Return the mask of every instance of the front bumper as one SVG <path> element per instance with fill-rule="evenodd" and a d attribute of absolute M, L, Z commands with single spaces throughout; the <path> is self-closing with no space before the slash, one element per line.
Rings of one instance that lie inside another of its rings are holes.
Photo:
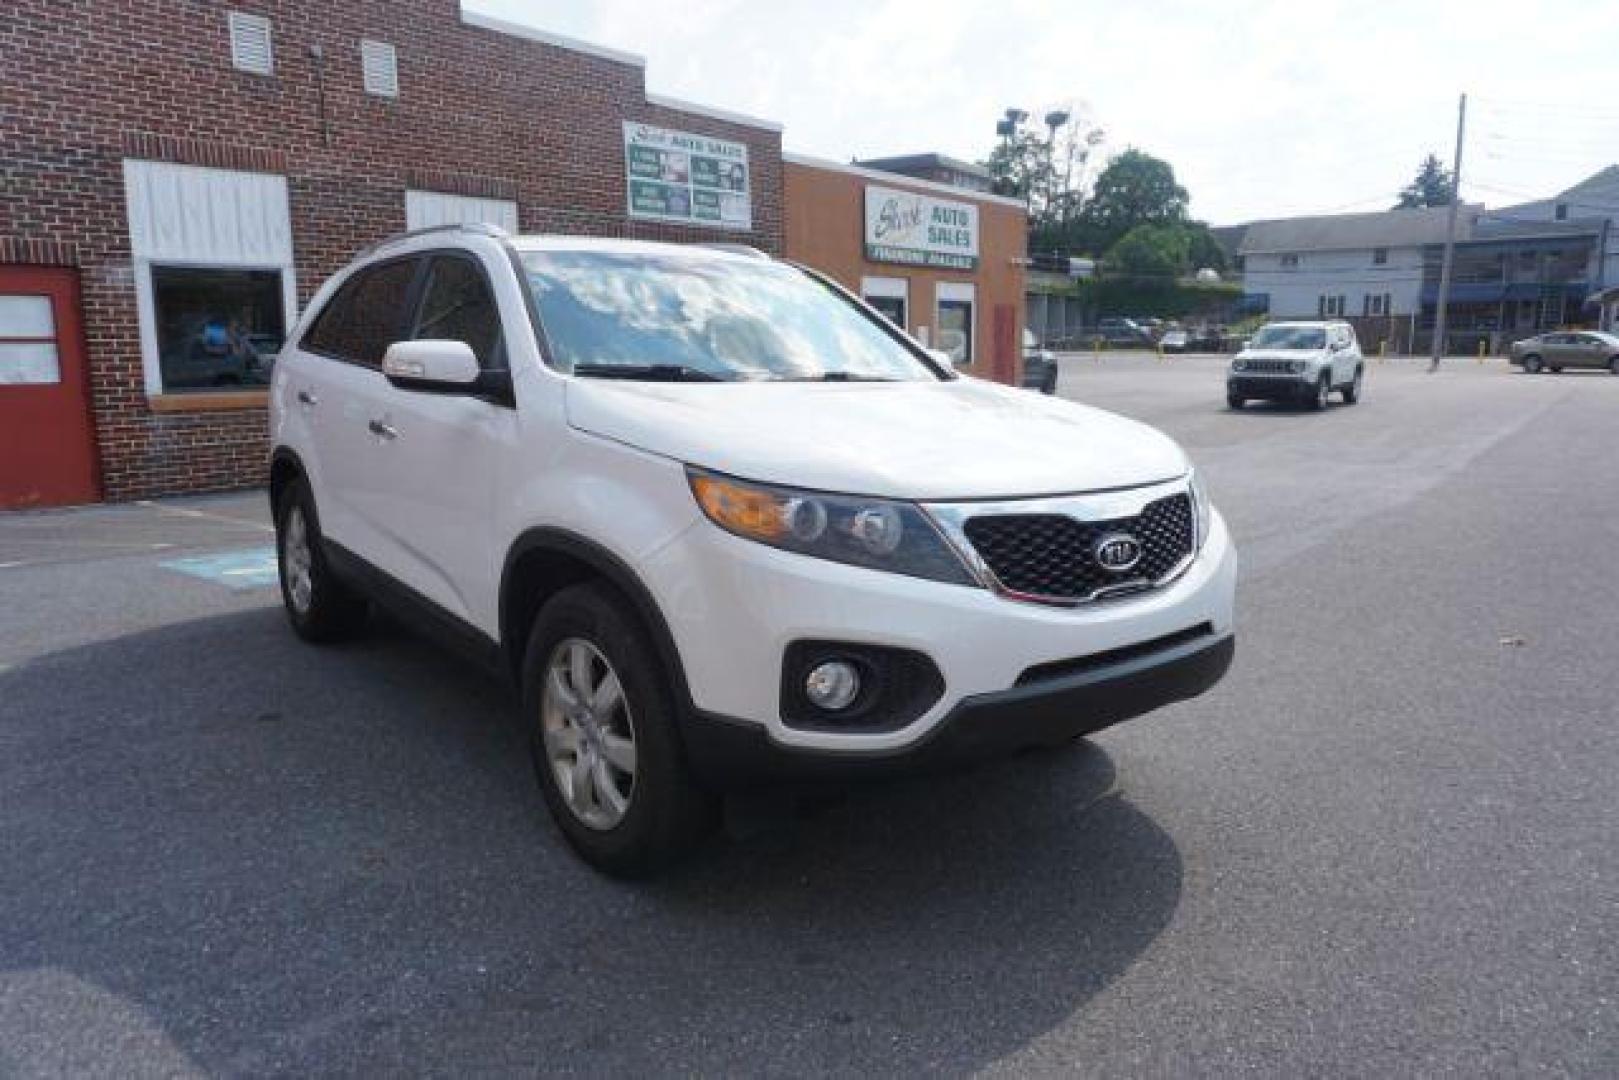
<path fill-rule="evenodd" d="M 1319 375 L 1315 372 L 1307 371 L 1299 374 L 1246 374 L 1230 373 L 1227 378 L 1228 394 L 1254 399 L 1279 400 L 1289 400 L 1313 396 Z"/>
<path fill-rule="evenodd" d="M 644 560 L 638 568 L 674 637 L 699 728 L 705 716 L 786 753 L 855 758 L 908 753 L 925 746 L 970 703 L 1007 692 L 1021 699 L 1030 669 L 1112 654 L 1206 625 L 1211 639 L 1227 639 L 1232 633 L 1237 560 L 1224 520 L 1215 512 L 1201 552 L 1178 578 L 1157 589 L 1068 608 L 1018 602 L 983 589 L 928 581 L 800 556 L 738 538 L 702 520 Z M 782 717 L 782 667 L 788 646 L 801 640 L 880 646 L 923 653 L 935 663 L 944 688 L 935 701 L 902 726 L 868 730 L 805 730 Z M 1104 711 L 1101 727 L 1123 718 Z"/>
<path fill-rule="evenodd" d="M 1024 748 L 1057 745 L 1173 703 L 1195 697 L 1215 685 L 1229 668 L 1234 655 L 1235 637 L 1199 628 L 1160 648 L 1095 664 L 1009 689 L 962 698 L 918 744 L 896 751 L 861 753 L 807 752 L 773 743 L 761 727 L 704 713 L 690 718 L 685 729 L 686 750 L 694 773 L 709 786 L 726 789 L 805 781 L 872 779 L 939 770 L 1001 756 Z"/>

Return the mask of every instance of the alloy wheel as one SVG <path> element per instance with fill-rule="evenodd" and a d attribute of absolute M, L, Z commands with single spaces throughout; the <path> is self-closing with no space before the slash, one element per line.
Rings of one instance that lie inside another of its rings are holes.
<path fill-rule="evenodd" d="M 282 558 L 289 600 L 297 614 L 302 615 L 309 613 L 313 598 L 313 570 L 307 523 L 301 506 L 294 505 L 287 514 L 282 543 Z"/>
<path fill-rule="evenodd" d="M 558 642 L 547 661 L 540 711 L 545 756 L 563 799 L 575 817 L 589 828 L 601 831 L 612 829 L 626 817 L 634 795 L 637 758 L 633 720 L 620 678 L 600 649 L 584 638 L 571 637 Z"/>

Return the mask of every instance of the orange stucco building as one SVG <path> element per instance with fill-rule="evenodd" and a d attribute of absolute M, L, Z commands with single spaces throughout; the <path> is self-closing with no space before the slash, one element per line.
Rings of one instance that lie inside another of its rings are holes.
<path fill-rule="evenodd" d="M 790 154 L 783 154 L 784 248 L 787 257 L 824 271 L 858 294 L 925 344 L 949 352 L 961 371 L 1015 385 L 1020 377 L 1025 282 L 1026 212 L 1021 201 L 924 180 Z"/>

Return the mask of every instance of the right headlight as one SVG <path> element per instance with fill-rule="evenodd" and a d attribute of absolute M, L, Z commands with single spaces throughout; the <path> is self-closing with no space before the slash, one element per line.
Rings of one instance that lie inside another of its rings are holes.
<path fill-rule="evenodd" d="M 1205 486 L 1199 473 L 1194 468 L 1190 475 L 1190 496 L 1193 504 L 1195 528 L 1194 549 L 1200 551 L 1209 534 L 1212 523 L 1212 506 Z"/>
<path fill-rule="evenodd" d="M 1247 364 L 1247 360 L 1240 358 L 1232 360 L 1231 368 L 1233 371 L 1240 372 L 1246 370 Z"/>
<path fill-rule="evenodd" d="M 956 584 L 976 586 L 980 584 L 931 521 L 914 505 L 894 500 L 822 493 L 751 482 L 687 467 L 688 479 L 699 506 L 713 523 L 737 536 L 795 553 L 863 567 Z"/>

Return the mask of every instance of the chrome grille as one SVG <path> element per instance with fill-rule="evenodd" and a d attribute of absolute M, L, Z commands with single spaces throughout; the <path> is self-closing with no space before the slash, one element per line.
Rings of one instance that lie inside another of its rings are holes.
<path fill-rule="evenodd" d="M 972 516 L 965 521 L 961 530 L 1003 588 L 1028 597 L 1063 602 L 1080 602 L 1116 591 L 1148 587 L 1175 573 L 1195 551 L 1195 516 L 1190 496 L 1183 491 L 1149 502 L 1137 516 L 1100 520 L 1082 520 L 1060 513 L 1001 513 Z M 1118 533 L 1129 535 L 1141 544 L 1141 557 L 1134 567 L 1124 572 L 1111 571 L 1097 563 L 1095 549 L 1101 538 Z"/>
<path fill-rule="evenodd" d="M 1292 374 L 1292 361 L 1271 359 L 1252 359 L 1243 361 L 1243 366 L 1239 371 L 1243 373 L 1278 374 Z"/>

